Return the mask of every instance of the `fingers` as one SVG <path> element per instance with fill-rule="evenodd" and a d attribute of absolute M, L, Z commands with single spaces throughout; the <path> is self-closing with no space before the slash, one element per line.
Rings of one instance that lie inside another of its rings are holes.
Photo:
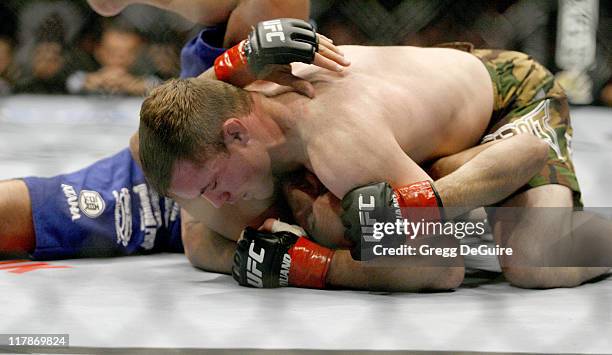
<path fill-rule="evenodd" d="M 339 48 L 335 46 L 331 40 L 326 37 L 322 35 L 318 34 L 319 40 L 319 46 L 318 51 L 315 55 L 315 59 L 313 63 L 314 64 L 329 70 L 336 71 L 342 71 L 344 67 L 349 66 L 350 62 L 346 57 L 345 59 L 343 52 Z"/>
<path fill-rule="evenodd" d="M 257 229 L 260 231 L 262 231 L 271 232 L 275 221 L 275 219 L 271 218 L 269 218 L 264 221 L 264 223 Z"/>
<path fill-rule="evenodd" d="M 317 34 L 319 47 L 324 46 L 331 50 L 332 51 L 342 56 L 344 56 L 343 52 L 340 49 L 334 45 L 332 40 L 320 34 Z"/>
<path fill-rule="evenodd" d="M 322 39 L 327 41 L 328 42 L 333 43 L 333 40 L 329 38 L 322 34 L 318 33 L 317 34 L 317 35 L 320 41 Z"/>
<path fill-rule="evenodd" d="M 326 47 L 320 46 L 317 54 L 318 54 L 324 58 L 336 63 L 337 68 L 335 69 L 339 71 L 340 71 L 345 67 L 350 65 L 350 61 L 348 59 L 341 55 L 331 50 Z M 315 54 L 315 58 L 316 60 L 316 56 Z"/>
<path fill-rule="evenodd" d="M 319 53 L 315 53 L 315 60 L 314 58 L 313 64 L 322 68 L 337 72 L 339 72 L 343 71 L 343 66 L 337 63 L 337 62 L 325 57 Z"/>

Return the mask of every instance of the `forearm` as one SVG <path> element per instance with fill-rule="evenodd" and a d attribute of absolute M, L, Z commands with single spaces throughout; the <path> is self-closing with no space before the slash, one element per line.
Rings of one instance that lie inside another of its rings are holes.
<path fill-rule="evenodd" d="M 236 44 L 247 36 L 253 26 L 259 22 L 276 18 L 295 18 L 304 20 L 308 20 L 310 9 L 310 0 L 240 0 L 235 9 L 229 17 L 224 42 L 224 47 L 229 47 Z"/>
<path fill-rule="evenodd" d="M 449 207 L 447 217 L 451 218 L 477 207 L 493 204 L 502 200 L 510 195 L 524 185 L 537 173 L 542 169 L 547 160 L 548 146 L 538 138 L 527 134 L 522 134 L 498 142 L 483 149 L 479 153 L 476 149 L 456 157 L 451 156 L 447 161 L 453 162 L 447 165 L 452 172 L 434 182 L 445 207 Z M 466 163 L 456 168 L 451 167 L 465 158 Z"/>
<path fill-rule="evenodd" d="M 458 287 L 463 280 L 464 274 L 463 260 L 459 258 L 443 258 L 415 256 L 405 257 L 384 257 L 376 261 L 362 262 L 353 260 L 348 250 L 336 250 L 327 275 L 327 287 L 334 288 L 406 292 L 413 292 L 425 290 L 448 290 Z"/>
<path fill-rule="evenodd" d="M 236 246 L 235 242 L 227 239 L 206 227 L 203 223 L 190 218 L 183 210 L 181 213 L 182 220 L 181 231 L 185 254 L 192 265 L 205 271 L 231 274 L 234 253 Z"/>
<path fill-rule="evenodd" d="M 499 201 L 516 191 L 541 169 L 546 161 L 548 146 L 540 140 L 532 136 L 522 135 L 492 144 L 480 146 L 440 160 L 433 165 L 447 169 L 444 177 L 434 182 L 444 206 L 451 207 L 445 210 L 446 217 L 452 218 L 476 207 L 488 205 Z M 291 188 L 286 189 L 285 195 L 299 224 L 313 236 L 317 242 L 327 246 L 335 247 L 339 245 L 338 241 L 344 241 L 344 229 L 340 221 L 341 210 L 337 199 L 330 200 L 330 193 L 314 197 L 299 190 L 300 183 L 294 182 Z"/>
<path fill-rule="evenodd" d="M 489 148 L 493 145 L 503 141 L 493 141 L 485 144 L 475 146 L 460 152 L 436 160 L 427 170 L 430 175 L 434 180 L 438 180 L 452 173 L 472 159 L 483 151 Z"/>

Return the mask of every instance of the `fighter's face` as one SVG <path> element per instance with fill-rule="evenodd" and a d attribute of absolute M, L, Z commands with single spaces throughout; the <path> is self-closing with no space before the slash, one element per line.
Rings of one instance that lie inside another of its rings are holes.
<path fill-rule="evenodd" d="M 271 174 L 269 157 L 258 152 L 254 152 L 248 149 L 234 149 L 230 146 L 227 153 L 220 153 L 203 164 L 199 164 L 189 161 L 178 161 L 175 165 L 170 188 L 171 193 L 181 198 L 192 199 L 199 196 L 206 199 L 217 209 L 226 203 L 233 204 L 242 199 L 265 199 L 271 197 L 274 191 L 273 179 Z"/>

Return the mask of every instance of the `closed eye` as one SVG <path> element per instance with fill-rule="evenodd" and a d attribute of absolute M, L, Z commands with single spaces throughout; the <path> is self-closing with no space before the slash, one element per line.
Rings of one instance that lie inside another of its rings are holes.
<path fill-rule="evenodd" d="M 202 188 L 201 187 L 200 194 L 202 196 L 208 191 L 213 191 L 217 186 L 217 180 L 215 179 L 212 186 L 212 188 L 210 184 L 209 184 Z"/>

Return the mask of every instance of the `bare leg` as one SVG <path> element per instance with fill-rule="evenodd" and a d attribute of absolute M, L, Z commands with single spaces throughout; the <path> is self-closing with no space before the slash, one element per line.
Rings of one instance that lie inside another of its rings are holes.
<path fill-rule="evenodd" d="M 0 182 L 0 258 L 6 257 L 25 256 L 33 251 L 35 247 L 35 236 L 32 218 L 31 202 L 27 188 L 24 182 L 20 180 L 12 180 Z"/>
<path fill-rule="evenodd" d="M 127 7 L 132 4 L 144 4 L 153 6 L 174 12 L 182 16 L 191 21 L 207 25 L 213 25 L 226 21 L 231 12 L 238 4 L 238 0 L 88 0 L 89 5 L 99 14 L 103 16 L 113 16 L 117 15 Z"/>
<path fill-rule="evenodd" d="M 99 14 L 103 16 L 113 16 L 117 15 L 126 7 L 130 4 L 135 2 L 132 0 L 88 0 L 90 7 Z"/>
<path fill-rule="evenodd" d="M 612 258 L 612 223 L 602 218 L 591 216 L 586 212 L 573 212 L 571 191 L 567 187 L 560 185 L 544 185 L 527 191 L 516 196 L 505 203 L 503 207 L 511 207 L 498 209 L 491 217 L 495 239 L 501 246 L 513 248 L 514 255 L 501 257 L 500 262 L 506 278 L 514 285 L 527 288 L 573 287 L 608 271 L 609 267 L 586 267 L 590 265 L 609 265 Z"/>

